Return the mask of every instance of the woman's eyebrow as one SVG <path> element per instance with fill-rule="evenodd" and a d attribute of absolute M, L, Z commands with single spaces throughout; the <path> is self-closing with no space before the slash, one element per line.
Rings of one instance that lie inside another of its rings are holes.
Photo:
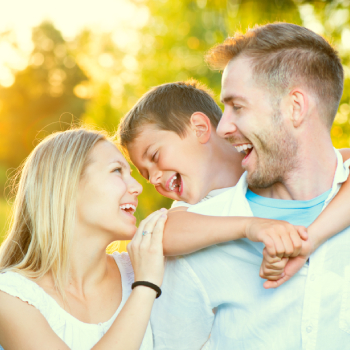
<path fill-rule="evenodd" d="M 110 164 L 116 163 L 119 164 L 122 168 L 126 169 L 130 168 L 126 165 L 126 163 L 119 160 L 114 160 L 109 163 Z"/>

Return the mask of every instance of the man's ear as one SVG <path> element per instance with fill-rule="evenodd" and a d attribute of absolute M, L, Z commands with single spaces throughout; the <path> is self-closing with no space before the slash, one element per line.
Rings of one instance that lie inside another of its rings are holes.
<path fill-rule="evenodd" d="M 290 92 L 291 114 L 291 120 L 293 124 L 294 127 L 297 128 L 304 122 L 306 117 L 308 113 L 309 103 L 309 98 L 308 94 L 304 91 L 300 89 L 295 89 Z"/>
<path fill-rule="evenodd" d="M 212 126 L 209 119 L 204 113 L 200 112 L 197 112 L 193 113 L 190 120 L 191 124 L 191 128 L 195 134 L 198 139 L 199 142 L 203 144 L 207 142 L 210 138 L 212 129 Z"/>

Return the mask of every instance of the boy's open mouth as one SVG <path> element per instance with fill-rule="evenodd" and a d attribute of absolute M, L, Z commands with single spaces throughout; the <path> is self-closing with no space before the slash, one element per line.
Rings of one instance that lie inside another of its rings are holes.
<path fill-rule="evenodd" d="M 244 159 L 246 159 L 249 155 L 253 149 L 253 145 L 249 143 L 245 143 L 247 144 L 243 144 L 235 146 L 236 150 L 239 152 L 244 154 L 245 155 Z"/>
<path fill-rule="evenodd" d="M 167 189 L 170 191 L 179 192 L 177 193 L 181 194 L 182 188 L 182 183 L 181 176 L 179 173 L 175 173 L 170 179 L 170 182 L 168 179 Z"/>

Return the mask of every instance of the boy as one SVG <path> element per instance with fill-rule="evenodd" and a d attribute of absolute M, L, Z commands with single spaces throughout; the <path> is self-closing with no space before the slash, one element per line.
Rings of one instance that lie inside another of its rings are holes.
<path fill-rule="evenodd" d="M 299 252 L 294 231 L 289 241 L 281 232 L 292 230 L 290 226 L 270 229 L 272 221 L 250 223 L 252 219 L 236 216 L 244 214 L 242 203 L 231 203 L 232 193 L 242 173 L 240 166 L 242 156 L 227 142 L 216 135 L 215 129 L 221 117 L 221 111 L 205 89 L 194 81 L 187 83 L 166 84 L 150 91 L 142 98 L 121 123 L 119 133 L 122 146 L 127 149 L 131 159 L 144 177 L 154 184 L 159 193 L 175 200 L 195 205 L 188 210 L 206 215 L 223 216 L 212 229 L 212 235 L 202 235 L 197 232 L 188 232 L 184 226 L 176 235 L 165 234 L 164 247 L 167 254 L 189 253 L 203 247 L 221 242 L 248 236 L 257 241 L 263 241 L 270 254 L 270 260 L 265 259 L 265 276 L 276 268 L 276 280 L 281 278 L 281 269 L 287 261 L 280 258 Z M 163 286 L 164 292 L 163 302 L 156 304 L 152 324 L 157 349 L 195 349 L 203 345 L 212 330 L 212 341 L 220 344 L 220 337 L 230 337 L 225 332 L 233 326 L 232 314 L 247 327 L 246 309 L 240 310 L 240 305 L 254 303 L 259 314 L 264 315 L 264 303 L 269 307 L 286 299 L 284 307 L 287 311 L 296 306 L 301 307 L 302 300 L 296 302 L 293 293 L 284 288 L 284 296 L 274 292 L 265 293 L 256 277 L 259 272 L 263 249 L 262 245 L 245 239 L 209 248 L 182 258 L 169 260 Z M 306 271 L 302 271 L 293 281 L 302 287 Z M 307 226 L 317 217 L 308 215 L 309 219 L 302 222 Z M 179 221 L 184 214 L 179 207 L 175 213 Z M 320 212 L 324 200 L 313 204 Z M 178 306 L 179 314 L 168 306 L 173 303 Z M 238 287 L 249 282 L 248 292 Z M 213 258 L 217 259 L 207 265 L 207 270 L 200 269 L 199 265 L 205 266 Z M 262 240 L 256 233 L 257 229 L 265 234 Z M 311 250 L 307 241 L 305 251 L 309 254 Z M 303 236 L 302 229 L 297 227 L 296 231 Z M 215 319 L 211 310 L 217 307 Z M 223 326 L 222 319 L 231 326 Z M 251 332 L 261 332 L 252 328 Z M 233 214 L 237 217 L 228 217 Z"/>

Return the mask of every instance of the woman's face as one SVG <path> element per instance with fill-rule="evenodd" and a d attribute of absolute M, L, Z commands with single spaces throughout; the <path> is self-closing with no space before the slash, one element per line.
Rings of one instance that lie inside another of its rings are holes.
<path fill-rule="evenodd" d="M 142 191 L 142 187 L 130 174 L 130 166 L 116 147 L 111 143 L 107 141 L 99 141 L 92 150 L 89 156 L 89 162 L 80 181 L 78 193 L 77 208 L 77 224 L 84 234 L 96 234 L 96 231 L 108 233 L 113 240 L 127 240 L 131 239 L 136 231 L 136 219 L 134 215 L 138 202 L 137 197 Z"/>

